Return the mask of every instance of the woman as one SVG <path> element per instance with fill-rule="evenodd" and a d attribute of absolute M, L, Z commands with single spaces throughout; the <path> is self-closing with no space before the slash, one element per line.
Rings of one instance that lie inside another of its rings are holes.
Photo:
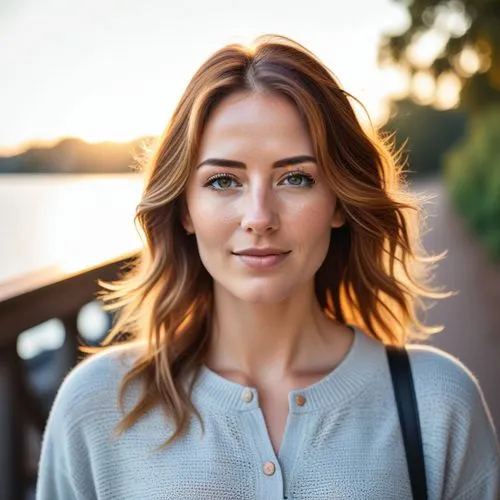
<path fill-rule="evenodd" d="M 429 288 L 424 267 L 437 259 L 426 258 L 418 246 L 418 200 L 403 188 L 400 168 L 381 138 L 369 137 L 358 123 L 347 94 L 327 70 L 309 51 L 288 39 L 270 36 L 259 38 L 252 49 L 232 44 L 215 53 L 194 75 L 145 170 L 146 183 L 136 214 L 146 241 L 142 253 L 120 282 L 106 284 L 108 307 L 120 312 L 106 344 L 124 334 L 133 338 L 85 360 L 64 381 L 52 409 L 43 442 L 37 494 L 39 499 L 315 499 L 403 499 L 412 497 L 400 427 L 384 345 L 403 345 L 439 330 L 424 326 L 416 317 L 423 298 L 445 296 Z M 409 350 L 419 410 L 429 499 L 497 499 L 499 492 L 500 460 L 495 431 L 477 381 L 459 361 L 435 348 L 411 345 Z"/>

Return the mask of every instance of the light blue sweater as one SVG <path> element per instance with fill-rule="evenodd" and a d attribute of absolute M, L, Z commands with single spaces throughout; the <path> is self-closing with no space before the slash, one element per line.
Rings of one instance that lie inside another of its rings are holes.
<path fill-rule="evenodd" d="M 52 408 L 43 441 L 37 492 L 37 500 L 105 499 L 234 500 L 330 500 L 334 499 L 381 500 L 402 500 L 411 498 L 405 455 L 384 347 L 380 343 L 357 329 L 353 345 L 343 362 L 325 378 L 303 389 L 288 393 L 289 414 L 279 454 L 274 453 L 259 405 L 259 393 L 254 389 L 229 381 L 204 366 L 192 397 L 207 428 L 203 440 L 198 420 L 194 419 L 187 435 L 166 449 L 156 450 L 172 432 L 160 409 L 154 410 L 118 439 L 109 436 L 121 417 L 116 406 L 118 385 L 136 353 L 131 346 L 114 347 L 81 363 L 64 381 Z M 456 359 L 431 347 L 409 346 L 420 414 L 430 500 L 498 500 L 500 492 L 500 457 L 497 438 L 479 386 L 469 371 Z M 126 408 L 136 401 L 138 386 L 127 394 Z"/>

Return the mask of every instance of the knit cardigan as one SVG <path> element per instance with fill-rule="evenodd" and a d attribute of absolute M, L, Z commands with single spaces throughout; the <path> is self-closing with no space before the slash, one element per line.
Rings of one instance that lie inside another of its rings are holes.
<path fill-rule="evenodd" d="M 203 436 L 198 419 L 192 417 L 187 434 L 169 447 L 159 448 L 174 430 L 161 407 L 152 410 L 121 436 L 116 437 L 111 434 L 122 416 L 118 408 L 117 397 L 120 381 L 139 352 L 139 347 L 132 345 L 112 347 L 83 361 L 65 379 L 53 404 L 43 438 L 36 497 L 40 500 L 142 499 L 197 500 L 319 500 L 346 499 L 395 500 L 412 499 L 403 443 L 384 345 L 356 328 L 354 342 L 344 359 L 331 373 L 318 382 L 288 393 L 289 412 L 279 454 L 273 450 L 259 402 L 258 390 L 227 380 L 204 365 L 194 387 L 192 401 L 200 412 L 206 429 Z M 459 360 L 440 350 L 428 346 L 408 345 L 421 421 L 429 500 L 498 500 L 500 496 L 500 455 L 497 438 L 488 409 L 476 379 Z M 142 387 L 135 382 L 126 393 L 125 406 L 127 411 L 136 403 Z"/>

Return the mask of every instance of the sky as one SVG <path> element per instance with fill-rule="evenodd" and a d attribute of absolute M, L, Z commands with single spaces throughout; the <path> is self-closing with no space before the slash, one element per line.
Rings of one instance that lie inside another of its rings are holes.
<path fill-rule="evenodd" d="M 409 21 L 405 9 L 392 0 L 301 0 L 254 0 L 250 2 L 231 0 L 192 1 L 150 0 L 0 0 L 0 154 L 13 153 L 31 143 L 56 140 L 66 136 L 79 137 L 90 142 L 109 140 L 126 141 L 144 135 L 156 135 L 161 133 L 192 74 L 208 56 L 223 45 L 234 42 L 247 43 L 262 33 L 277 33 L 291 37 L 311 50 L 325 62 L 339 79 L 342 86 L 362 101 L 375 121 L 382 113 L 382 101 L 390 88 L 385 75 L 377 69 L 377 49 L 382 32 L 403 32 Z"/>

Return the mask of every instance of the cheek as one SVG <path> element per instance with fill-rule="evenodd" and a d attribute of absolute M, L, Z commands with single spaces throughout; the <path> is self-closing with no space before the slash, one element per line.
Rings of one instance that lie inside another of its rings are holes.
<path fill-rule="evenodd" d="M 331 233 L 330 232 L 335 205 L 331 197 L 327 195 L 306 200 L 299 201 L 288 207 L 285 217 L 286 226 L 301 234 L 304 241 L 308 241 L 308 238 L 316 239 Z"/>
<path fill-rule="evenodd" d="M 200 246 L 221 245 L 221 240 L 231 234 L 234 229 L 235 223 L 233 212 L 230 208 L 227 203 L 220 202 L 211 197 L 205 197 L 201 195 L 193 199 L 189 206 L 189 211 L 194 229 Z"/>

